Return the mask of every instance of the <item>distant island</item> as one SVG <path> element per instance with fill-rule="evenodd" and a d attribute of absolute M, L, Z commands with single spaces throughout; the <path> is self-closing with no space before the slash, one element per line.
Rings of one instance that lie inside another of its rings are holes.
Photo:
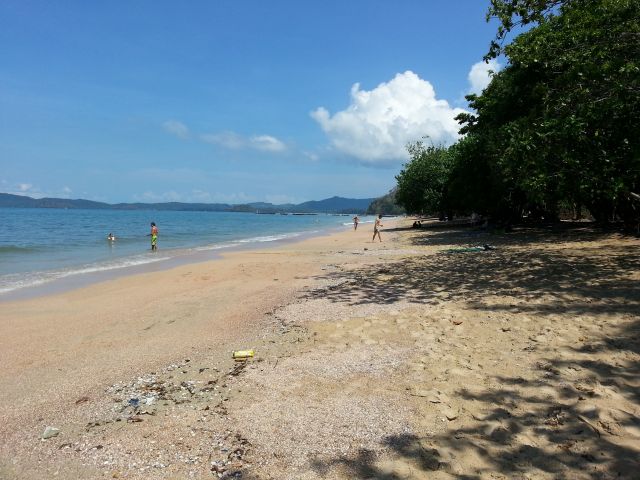
<path fill-rule="evenodd" d="M 310 201 L 298 204 L 284 204 L 278 205 L 262 202 L 257 202 L 244 204 L 200 203 L 167 202 L 163 203 L 124 203 L 112 204 L 81 199 L 45 198 L 36 199 L 31 197 L 4 193 L 0 193 L 0 208 L 40 208 L 134 210 L 192 211 L 237 212 L 260 213 L 303 213 L 364 214 L 375 198 L 353 199 L 335 196 L 330 198 L 318 201 Z"/>

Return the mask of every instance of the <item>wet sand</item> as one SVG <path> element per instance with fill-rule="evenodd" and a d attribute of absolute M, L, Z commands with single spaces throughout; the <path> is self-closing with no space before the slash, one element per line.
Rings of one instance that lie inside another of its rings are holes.
<path fill-rule="evenodd" d="M 640 292 L 640 240 L 595 232 L 586 227 L 551 231 L 525 230 L 500 235 L 460 228 L 412 229 L 393 228 L 383 231 L 383 243 L 370 243 L 370 229 L 357 230 L 260 251 L 231 253 L 217 261 L 113 280 L 64 294 L 0 304 L 0 478 L 252 478 L 259 479 L 382 478 L 543 478 L 633 478 L 640 464 Z M 255 347 L 256 357 L 245 363 L 233 363 L 231 350 Z M 447 249 L 488 243 L 497 250 L 459 253 Z M 40 439 L 46 426 L 56 426 L 61 433 L 46 440 Z"/>

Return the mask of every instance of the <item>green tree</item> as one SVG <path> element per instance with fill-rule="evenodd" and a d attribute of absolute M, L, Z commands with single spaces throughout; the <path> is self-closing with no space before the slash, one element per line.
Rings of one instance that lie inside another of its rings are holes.
<path fill-rule="evenodd" d="M 405 208 L 407 212 L 431 214 L 438 213 L 442 214 L 446 209 L 444 202 L 446 190 L 452 166 L 452 158 L 448 149 L 442 146 L 425 146 L 424 142 L 419 141 L 407 146 L 410 160 L 396 177 L 397 182 L 396 201 Z"/>
<path fill-rule="evenodd" d="M 488 144 L 489 139 L 480 135 L 467 135 L 449 149 L 453 162 L 446 189 L 444 203 L 449 211 L 465 215 L 476 213 L 498 220 L 515 221 L 522 213 L 524 201 L 524 195 L 503 173 L 495 159 L 491 149 Z"/>
<path fill-rule="evenodd" d="M 489 51 L 485 57 L 485 60 L 498 57 L 503 51 L 503 45 L 508 35 L 514 28 L 521 27 L 534 23 L 541 23 L 558 12 L 561 7 L 569 6 L 570 4 L 580 2 L 588 2 L 592 0 L 491 0 L 489 9 L 486 16 L 486 20 L 496 19 L 499 23 L 495 39 L 491 42 Z"/>
<path fill-rule="evenodd" d="M 465 132 L 481 150 L 475 149 L 472 161 L 485 166 L 484 170 L 501 177 L 499 197 L 511 201 L 517 198 L 521 205 L 514 204 L 512 209 L 542 210 L 553 217 L 559 202 L 583 204 L 599 219 L 604 221 L 614 213 L 627 219 L 638 218 L 630 199 L 640 184 L 640 70 L 640 2 L 633 0 L 578 0 L 557 2 L 513 1 L 492 2 L 494 10 L 498 4 L 510 6 L 527 4 L 539 10 L 515 12 L 523 18 L 539 22 L 538 26 L 519 36 L 503 49 L 510 64 L 495 77 L 482 95 L 468 97 L 476 113 L 458 117 Z M 541 13 L 544 6 L 557 7 Z"/>

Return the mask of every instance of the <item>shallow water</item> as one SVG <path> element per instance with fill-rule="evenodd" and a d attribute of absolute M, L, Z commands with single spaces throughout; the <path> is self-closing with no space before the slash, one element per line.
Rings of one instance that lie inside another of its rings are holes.
<path fill-rule="evenodd" d="M 321 215 L 263 215 L 247 213 L 219 212 L 136 211 L 98 210 L 27 209 L 0 208 L 0 298 L 7 293 L 67 278 L 154 264 L 171 266 L 179 259 L 194 258 L 194 261 L 212 258 L 220 250 L 265 244 L 351 227 L 351 216 Z M 151 252 L 149 234 L 151 221 L 157 224 L 159 231 L 157 252 Z M 116 236 L 114 243 L 107 240 L 109 232 Z M 372 218 L 362 217 L 363 222 L 371 222 Z"/>

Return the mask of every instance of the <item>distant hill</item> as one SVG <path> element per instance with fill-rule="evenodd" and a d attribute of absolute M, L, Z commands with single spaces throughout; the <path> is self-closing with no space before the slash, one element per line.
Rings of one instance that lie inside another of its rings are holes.
<path fill-rule="evenodd" d="M 52 198 L 47 198 L 35 199 L 30 197 L 3 193 L 0 193 L 0 207 L 33 208 L 54 208 L 95 209 L 100 209 L 113 208 L 109 204 L 86 200 L 76 200 Z"/>
<path fill-rule="evenodd" d="M 400 215 L 405 213 L 404 208 L 397 204 L 395 198 L 396 189 L 394 187 L 390 192 L 383 196 L 373 200 L 368 207 L 366 213 L 369 215 L 383 214 L 384 215 Z"/>
<path fill-rule="evenodd" d="M 204 203 L 189 203 L 175 202 L 153 203 L 125 203 L 111 204 L 80 199 L 67 199 L 47 198 L 35 199 L 30 197 L 5 193 L 0 193 L 0 207 L 9 208 L 50 208 L 75 209 L 143 210 L 186 211 L 222 211 L 274 213 L 284 213 L 288 212 L 303 213 L 364 213 L 373 199 L 353 199 L 338 197 L 333 197 L 325 200 L 305 202 L 297 205 L 293 204 L 274 205 L 270 203 L 260 202 L 238 205 L 215 203 L 210 204 Z"/>
<path fill-rule="evenodd" d="M 317 201 L 308 201 L 295 206 L 298 212 L 315 212 L 338 213 L 346 214 L 353 213 L 365 213 L 369 204 L 374 200 L 373 198 L 363 199 L 351 199 L 334 196 L 328 199 Z"/>
<path fill-rule="evenodd" d="M 189 203 L 175 202 L 166 202 L 162 203 L 132 203 L 106 204 L 108 209 L 123 210 L 153 210 L 176 211 L 229 211 L 232 205 L 224 204 Z"/>

